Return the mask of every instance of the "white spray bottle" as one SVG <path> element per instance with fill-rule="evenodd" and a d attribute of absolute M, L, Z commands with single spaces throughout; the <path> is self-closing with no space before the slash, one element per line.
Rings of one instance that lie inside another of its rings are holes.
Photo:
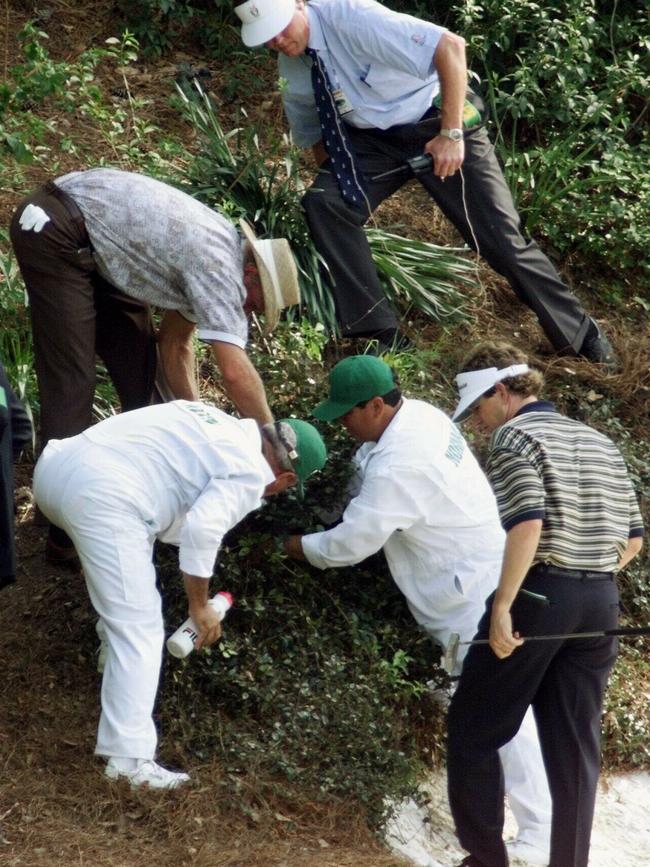
<path fill-rule="evenodd" d="M 197 628 L 190 617 L 167 639 L 166 646 L 170 654 L 177 658 L 184 658 L 190 654 L 194 649 L 196 640 L 198 636 Z M 208 602 L 215 610 L 219 616 L 219 620 L 223 620 L 227 612 L 231 607 L 233 603 L 233 598 L 231 594 L 227 592 L 219 592 Z"/>

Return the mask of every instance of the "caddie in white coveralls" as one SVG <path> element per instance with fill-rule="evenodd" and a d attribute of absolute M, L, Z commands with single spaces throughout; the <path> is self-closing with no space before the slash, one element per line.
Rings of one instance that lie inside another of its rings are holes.
<path fill-rule="evenodd" d="M 383 548 L 393 578 L 404 595 L 415 620 L 445 649 L 451 633 L 459 633 L 461 642 L 471 640 L 485 608 L 485 600 L 497 585 L 505 542 L 495 498 L 487 480 L 458 429 L 443 412 L 427 403 L 402 397 L 390 367 L 378 357 L 362 355 L 342 359 L 330 372 L 330 396 L 315 408 L 313 415 L 320 420 L 339 420 L 361 445 L 355 456 L 359 489 L 344 511 L 341 523 L 327 531 L 287 538 L 285 552 L 322 569 L 356 564 Z M 518 824 L 518 837 L 508 845 L 509 852 L 534 864 L 548 864 L 551 802 L 534 719 L 528 712 L 517 736 L 500 750 L 509 803 Z"/>
<path fill-rule="evenodd" d="M 101 692 L 102 709 L 95 753 L 107 758 L 106 774 L 109 778 L 126 777 L 134 785 L 146 784 L 155 788 L 173 788 L 189 780 L 188 775 L 169 771 L 153 761 L 158 739 L 152 713 L 158 684 L 164 635 L 164 626 L 152 555 L 156 538 L 179 546 L 179 560 L 189 604 L 189 614 L 197 626 L 197 647 L 214 643 L 220 636 L 219 618 L 209 603 L 209 582 L 223 535 L 267 497 L 300 482 L 325 463 L 326 451 L 320 435 L 310 423 L 294 419 L 264 425 L 261 430 L 253 419 L 236 419 L 204 402 L 177 401 L 127 412 L 108 419 L 74 437 L 63 440 L 51 440 L 38 461 L 34 476 L 34 496 L 45 515 L 69 534 L 80 557 L 91 600 L 105 627 L 108 645 Z"/>

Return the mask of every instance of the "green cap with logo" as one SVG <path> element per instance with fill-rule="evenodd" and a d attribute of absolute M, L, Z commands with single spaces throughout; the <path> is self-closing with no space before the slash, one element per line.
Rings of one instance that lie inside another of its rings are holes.
<path fill-rule="evenodd" d="M 295 418 L 282 419 L 279 423 L 288 425 L 293 431 L 295 435 L 295 452 L 298 456 L 290 455 L 292 464 L 298 477 L 300 490 L 308 477 L 314 472 L 323 468 L 327 459 L 327 450 L 320 434 L 311 423 Z"/>
<path fill-rule="evenodd" d="M 397 387 L 390 366 L 378 357 L 369 355 L 359 355 L 346 358 L 336 364 L 329 374 L 330 393 L 328 398 L 320 402 L 313 411 L 313 417 L 323 421 L 332 421 L 346 414 L 358 404 L 377 396 L 384 396 Z"/>

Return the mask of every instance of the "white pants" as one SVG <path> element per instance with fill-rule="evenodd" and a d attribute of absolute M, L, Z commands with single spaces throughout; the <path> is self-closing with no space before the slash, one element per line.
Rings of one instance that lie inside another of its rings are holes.
<path fill-rule="evenodd" d="M 34 493 L 36 501 L 48 519 L 68 533 L 79 555 L 91 601 L 106 628 L 108 647 L 101 692 L 102 709 L 95 752 L 100 755 L 152 759 L 156 753 L 157 735 L 152 716 L 159 678 L 164 634 L 160 595 L 157 590 L 152 554 L 155 537 L 137 510 L 139 488 L 134 486 L 133 473 L 113 453 L 79 436 L 65 441 L 51 441 L 41 456 L 34 473 Z"/>
<path fill-rule="evenodd" d="M 550 851 L 551 813 L 552 809 L 551 798 L 536 725 L 532 709 L 529 708 L 515 737 L 499 750 L 508 802 L 518 826 L 517 840 L 524 842 L 543 850 Z M 459 634 L 461 642 L 471 641 L 485 609 L 484 600 L 468 598 L 466 604 L 447 611 L 443 629 L 434 628 L 429 624 L 422 624 L 426 630 L 445 650 L 451 633 Z M 454 675 L 459 675 L 469 646 L 460 644 Z"/>

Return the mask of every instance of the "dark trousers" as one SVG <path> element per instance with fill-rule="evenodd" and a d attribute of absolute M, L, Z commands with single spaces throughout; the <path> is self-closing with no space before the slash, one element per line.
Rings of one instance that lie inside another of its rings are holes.
<path fill-rule="evenodd" d="M 507 658 L 500 661 L 487 645 L 472 646 L 465 660 L 458 688 L 452 699 L 448 719 L 448 780 L 450 805 L 461 845 L 486 867 L 506 867 L 508 860 L 502 837 L 504 813 L 503 778 L 497 750 L 516 734 L 528 706 L 533 705 L 553 803 L 550 867 L 587 867 L 589 847 L 600 762 L 600 723 L 603 696 L 609 673 L 616 658 L 617 642 L 612 638 L 526 642 Z M 519 596 L 513 607 L 513 625 L 524 635 L 590 631 L 616 628 L 618 613 L 618 592 L 614 579 L 582 580 L 533 574 L 526 577 L 525 588 L 547 596 L 551 604 L 547 608 Z M 491 599 L 478 628 L 477 638 L 488 637 Z"/>
<path fill-rule="evenodd" d="M 13 465 L 22 450 L 31 440 L 32 429 L 29 417 L 10 385 L 0 360 L 0 588 L 15 582 L 16 565 L 14 539 L 14 488 Z"/>
<path fill-rule="evenodd" d="M 57 189 L 49 183 L 22 202 L 11 222 L 11 239 L 28 292 L 41 408 L 40 414 L 41 444 L 45 445 L 49 439 L 70 437 L 82 431 L 91 424 L 96 375 L 96 354 L 102 358 L 117 391 L 123 410 L 138 408 L 151 402 L 154 386 L 156 366 L 155 332 L 148 306 L 124 294 L 108 283 L 97 273 L 81 215 Z M 51 219 L 39 232 L 21 229 L 19 220 L 24 208 L 30 203 L 43 209 Z"/>
<path fill-rule="evenodd" d="M 465 140 L 466 156 L 461 172 L 442 181 L 431 173 L 417 175 L 418 179 L 442 211 L 460 232 L 469 246 L 478 250 L 492 268 L 507 279 L 520 300 L 533 310 L 555 350 L 579 352 L 590 322 L 577 299 L 562 282 L 552 264 L 535 243 L 521 235 L 520 219 L 484 127 L 467 132 Z M 350 335 L 397 327 L 396 315 L 384 296 L 363 229 L 370 212 L 359 210 L 346 204 L 341 197 L 327 161 L 302 201 L 314 243 L 327 263 L 333 279 L 337 315 L 344 335 Z M 366 177 L 371 211 L 403 185 L 408 178 L 404 176 L 371 182 L 372 176 L 396 167 L 407 159 L 420 154 L 439 126 L 439 119 L 426 119 L 416 124 L 394 127 L 386 131 L 349 128 L 358 166 Z"/>

